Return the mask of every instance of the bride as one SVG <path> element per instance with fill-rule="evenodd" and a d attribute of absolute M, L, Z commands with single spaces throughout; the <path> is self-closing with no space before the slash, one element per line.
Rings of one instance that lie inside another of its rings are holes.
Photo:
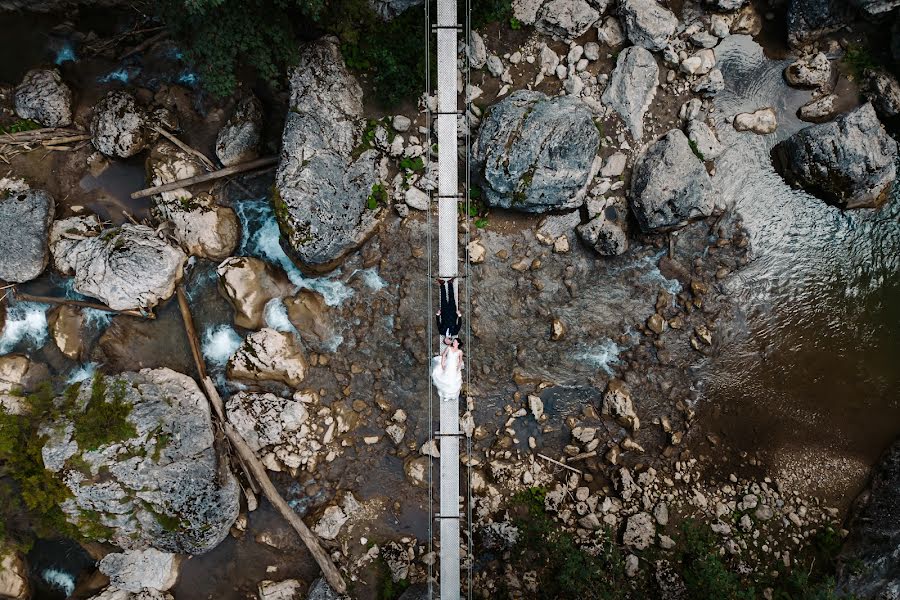
<path fill-rule="evenodd" d="M 461 372 L 464 366 L 463 355 L 460 339 L 444 338 L 445 347 L 441 354 L 433 358 L 432 376 L 434 384 L 438 391 L 440 397 L 444 400 L 453 400 L 457 398 L 462 386 L 462 377 Z"/>

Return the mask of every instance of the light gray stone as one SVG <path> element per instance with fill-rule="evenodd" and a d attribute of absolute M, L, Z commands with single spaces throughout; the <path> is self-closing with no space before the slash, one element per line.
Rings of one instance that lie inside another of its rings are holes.
<path fill-rule="evenodd" d="M 249 161 L 258 157 L 263 125 L 263 117 L 262 108 L 258 99 L 250 93 L 239 101 L 232 114 L 217 135 L 215 147 L 216 156 L 222 164 L 227 167 Z"/>
<path fill-rule="evenodd" d="M 47 439 L 41 452 L 45 467 L 56 474 L 70 490 L 72 496 L 61 503 L 60 509 L 75 526 L 99 522 L 109 531 L 100 538 L 127 550 L 142 550 L 151 547 L 173 553 L 200 554 L 213 548 L 226 537 L 238 513 L 240 489 L 236 480 L 217 454 L 208 401 L 192 377 L 164 368 L 102 376 L 105 401 L 120 401 L 131 408 L 126 418 L 135 432 L 125 439 L 104 444 L 95 449 L 80 448 L 74 438 L 70 412 L 41 429 Z M 83 410 L 96 392 L 96 383 L 86 381 L 78 385 L 73 410 Z M 89 530 L 97 535 L 95 524 Z"/>
<path fill-rule="evenodd" d="M 535 26 L 541 32 L 566 40 L 571 40 L 581 36 L 600 18 L 600 14 L 606 8 L 606 0 L 601 1 L 602 6 L 599 11 L 586 0 L 550 0 L 543 4 L 538 13 L 538 17 Z"/>
<path fill-rule="evenodd" d="M 487 205 L 529 212 L 539 212 L 577 207 L 582 203 L 586 188 L 596 170 L 595 159 L 600 140 L 591 112 L 582 101 L 571 97 L 550 98 L 539 92 L 522 90 L 515 93 L 492 107 L 484 121 L 473 146 L 472 159 L 474 167 L 482 179 Z"/>
<path fill-rule="evenodd" d="M 16 88 L 14 97 L 16 115 L 23 119 L 30 119 L 45 127 L 63 127 L 72 124 L 72 92 L 64 82 L 56 69 L 34 69 L 27 72 L 22 81 Z"/>
<path fill-rule="evenodd" d="M 291 387 L 298 387 L 305 378 L 307 367 L 305 354 L 294 334 L 289 332 L 282 332 L 269 328 L 264 328 L 247 336 L 243 343 L 229 360 L 227 366 L 227 374 L 229 378 L 250 383 L 268 381 L 280 382 Z"/>
<path fill-rule="evenodd" d="M 698 120 L 692 120 L 688 122 L 687 131 L 688 138 L 700 154 L 703 160 L 715 160 L 723 152 L 723 147 L 712 128 L 706 122 Z"/>
<path fill-rule="evenodd" d="M 107 157 L 127 158 L 136 155 L 149 145 L 158 136 L 151 129 L 151 123 L 147 112 L 138 105 L 134 97 L 128 92 L 119 90 L 111 92 L 102 98 L 94 107 L 94 112 L 90 125 L 93 146 Z"/>
<path fill-rule="evenodd" d="M 713 184 L 702 162 L 694 154 L 685 135 L 679 130 L 672 130 L 646 149 L 637 160 L 633 170 L 630 203 L 638 223 L 645 232 L 676 229 L 693 220 L 709 216 L 714 206 Z"/>
<path fill-rule="evenodd" d="M 99 563 L 98 567 L 101 572 L 110 578 L 110 586 L 136 593 L 146 589 L 165 591 L 173 587 L 178 579 L 181 560 L 179 556 L 168 552 L 163 552 L 153 548 L 141 550 L 129 550 L 124 552 L 107 554 Z"/>
<path fill-rule="evenodd" d="M 655 95 L 659 81 L 659 70 L 656 62 L 650 51 L 638 46 L 625 48 L 619 55 L 608 86 L 602 96 L 602 101 L 618 113 L 635 139 L 640 140 L 643 135 L 643 118 Z"/>
<path fill-rule="evenodd" d="M 623 0 L 619 5 L 619 15 L 622 20 L 623 28 L 627 37 L 634 45 L 655 51 L 660 51 L 667 46 L 678 25 L 678 20 L 674 14 L 654 0 Z"/>
<path fill-rule="evenodd" d="M 55 202 L 50 194 L 41 190 L 26 190 L 22 191 L 0 190 L 0 227 L 4 232 L 0 239 L 0 280 L 12 283 L 23 283 L 36 278 L 43 272 L 49 261 L 48 230 L 53 219 L 55 210 Z"/>

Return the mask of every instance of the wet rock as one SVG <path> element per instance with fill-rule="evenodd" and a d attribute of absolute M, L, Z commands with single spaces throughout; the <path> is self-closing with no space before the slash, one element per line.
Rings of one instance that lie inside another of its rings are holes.
<path fill-rule="evenodd" d="M 619 114 L 635 139 L 640 140 L 643 134 L 643 118 L 655 95 L 659 81 L 659 71 L 656 61 L 650 52 L 643 48 L 635 46 L 624 49 L 619 55 L 608 86 L 602 96 L 603 103 L 612 108 Z"/>
<path fill-rule="evenodd" d="M 886 120 L 896 118 L 900 113 L 900 84 L 894 76 L 887 72 L 878 70 L 879 71 L 867 71 L 864 93 L 865 97 L 871 102 L 876 111 L 881 118 Z"/>
<path fill-rule="evenodd" d="M 173 295 L 177 281 L 181 278 L 185 254 L 157 235 L 155 231 L 147 226 L 126 224 L 101 231 L 95 219 L 84 217 L 75 217 L 54 222 L 51 229 L 50 246 L 55 265 L 65 274 L 74 274 L 74 289 L 82 294 L 94 297 L 116 310 L 149 308 Z"/>
<path fill-rule="evenodd" d="M 713 97 L 723 90 L 725 86 L 723 74 L 719 68 L 713 68 L 709 73 L 705 75 L 693 85 L 691 89 L 702 96 L 708 98 Z"/>
<path fill-rule="evenodd" d="M 327 540 L 334 540 L 339 534 L 341 529 L 350 519 L 353 513 L 359 510 L 360 506 L 359 504 L 350 492 L 345 492 L 339 505 L 333 505 L 326 508 L 321 517 L 312 529 L 321 538 Z"/>
<path fill-rule="evenodd" d="M 600 17 L 600 12 L 586 0 L 551 0 L 541 6 L 535 26 L 540 32 L 566 40 L 570 40 L 582 36 Z M 605 10 L 607 0 L 602 0 L 600 11 Z"/>
<path fill-rule="evenodd" d="M 64 482 L 72 495 L 59 505 L 67 519 L 92 538 L 112 543 L 126 550 L 140 550 L 151 547 L 174 553 L 199 554 L 210 550 L 225 538 L 238 513 L 240 491 L 236 480 L 217 455 L 208 402 L 193 379 L 169 369 L 154 369 L 102 377 L 79 384 L 72 408 L 42 430 L 48 438 L 42 449 L 43 464 Z M 118 435 L 92 449 L 80 447 L 79 440 L 84 437 L 75 430 L 70 411 L 84 411 L 92 397 L 129 406 L 124 425 L 116 429 Z"/>
<path fill-rule="evenodd" d="M 337 326 L 329 308 L 323 296 L 317 292 L 307 289 L 302 289 L 295 295 L 284 300 L 289 319 L 299 333 L 304 342 L 317 349 L 328 351 L 333 351 L 333 346 L 337 332 Z"/>
<path fill-rule="evenodd" d="M 612 203 L 603 209 L 595 216 L 586 223 L 580 225 L 575 229 L 582 240 L 602 256 L 615 256 L 625 253 L 628 248 L 628 241 L 624 226 L 626 215 L 621 209 Z"/>
<path fill-rule="evenodd" d="M 790 0 L 787 13 L 788 41 L 791 46 L 798 47 L 815 40 L 829 33 L 835 32 L 845 26 L 848 22 L 851 10 L 849 3 L 839 0 Z"/>
<path fill-rule="evenodd" d="M 659 4 L 654 0 L 625 0 L 619 4 L 619 13 L 626 36 L 635 45 L 654 51 L 661 51 L 667 46 L 678 25 L 678 20 L 673 13 Z"/>
<path fill-rule="evenodd" d="M 30 360 L 27 356 L 18 354 L 8 354 L 0 356 L 0 407 L 9 414 L 25 414 L 28 410 L 26 405 L 23 401 L 23 395 L 31 392 L 42 382 L 48 379 L 50 374 L 46 365 Z"/>
<path fill-rule="evenodd" d="M 16 192 L 0 190 L 0 226 L 4 233 L 0 238 L 0 280 L 13 283 L 20 283 L 32 280 L 41 274 L 49 262 L 48 230 L 56 209 L 54 200 L 47 192 L 40 190 L 28 190 Z"/>
<path fill-rule="evenodd" d="M 375 10 L 377 14 L 386 20 L 390 20 L 401 14 L 411 8 L 422 4 L 423 0 L 370 0 L 369 3 Z"/>
<path fill-rule="evenodd" d="M 306 45 L 301 50 L 299 63 L 290 77 L 290 106 L 282 138 L 282 154 L 276 177 L 276 191 L 272 201 L 282 234 L 282 243 L 292 258 L 310 269 L 325 271 L 334 268 L 343 257 L 357 248 L 367 239 L 377 224 L 379 211 L 367 209 L 368 197 L 374 193 L 378 177 L 377 152 L 357 147 L 362 135 L 362 91 L 357 81 L 345 68 L 336 38 L 326 37 Z"/>
<path fill-rule="evenodd" d="M 775 146 L 773 153 L 776 166 L 788 183 L 804 188 L 811 193 L 845 208 L 877 206 L 887 199 L 896 176 L 897 143 L 889 137 L 879 121 L 871 104 L 867 103 L 831 122 L 811 126 L 802 130 Z"/>
<path fill-rule="evenodd" d="M 301 582 L 295 579 L 289 579 L 277 582 L 269 580 L 261 581 L 258 587 L 258 596 L 259 600 L 303 600 L 303 596 L 301 591 L 303 586 Z"/>
<path fill-rule="evenodd" d="M 420 456 L 413 458 L 408 458 L 404 464 L 404 471 L 409 482 L 413 485 L 419 487 L 423 487 L 427 485 L 427 475 L 429 462 L 432 458 L 425 456 Z"/>
<path fill-rule="evenodd" d="M 83 348 L 81 334 L 84 319 L 81 310 L 75 307 L 67 305 L 62 305 L 55 308 L 48 313 L 48 327 L 55 344 L 64 355 L 73 360 L 79 360 Z"/>
<path fill-rule="evenodd" d="M 719 11 L 726 12 L 732 12 L 740 8 L 745 4 L 747 0 L 707 0 L 708 5 Z"/>
<path fill-rule="evenodd" d="M 835 114 L 835 103 L 838 99 L 838 96 L 834 94 L 826 94 L 826 95 L 816 98 L 805 104 L 798 109 L 798 116 L 804 121 L 816 123 L 829 120 Z"/>
<path fill-rule="evenodd" d="M 45 127 L 63 127 L 72 124 L 72 92 L 64 82 L 56 69 L 34 69 L 27 72 L 22 81 L 15 89 L 15 109 L 17 116 L 23 119 L 30 119 Z"/>
<path fill-rule="evenodd" d="M 27 566 L 22 558 L 11 548 L 7 547 L 0 550 L 0 597 L 15 600 L 27 600 L 30 596 L 30 589 Z"/>
<path fill-rule="evenodd" d="M 249 329 L 260 329 L 264 324 L 265 306 L 271 299 L 284 297 L 291 292 L 292 286 L 283 272 L 264 261 L 253 257 L 229 257 L 215 269 L 219 277 L 220 289 L 235 311 L 234 322 L 237 326 Z"/>
<path fill-rule="evenodd" d="M 851 0 L 851 4 L 861 10 L 867 17 L 877 17 L 885 15 L 898 7 L 896 0 Z"/>
<path fill-rule="evenodd" d="M 626 527 L 623 539 L 623 543 L 638 550 L 643 550 L 647 548 L 652 544 L 655 537 L 655 527 L 653 519 L 647 512 L 641 512 L 629 517 L 626 523 Z"/>
<path fill-rule="evenodd" d="M 93 146 L 106 156 L 124 158 L 136 155 L 149 145 L 157 137 L 152 130 L 149 117 L 145 110 L 138 105 L 134 97 L 126 91 L 111 91 L 96 104 L 90 126 Z"/>
<path fill-rule="evenodd" d="M 687 126 L 687 135 L 689 140 L 693 143 L 692 147 L 702 160 L 715 160 L 722 153 L 723 148 L 712 128 L 703 121 L 697 120 L 690 120 Z"/>
<path fill-rule="evenodd" d="M 762 135 L 773 133 L 777 128 L 776 114 L 772 108 L 763 108 L 757 110 L 752 113 L 741 113 L 735 116 L 733 123 L 735 130 L 743 132 L 748 131 Z"/>
<path fill-rule="evenodd" d="M 113 587 L 108 587 L 99 594 L 91 597 L 89 600 L 174 600 L 173 596 L 167 592 L 157 590 L 147 589 L 135 593 Z"/>
<path fill-rule="evenodd" d="M 801 59 L 796 61 L 787 67 L 784 72 L 785 79 L 789 85 L 801 88 L 817 88 L 827 85 L 831 79 L 831 65 L 826 55 L 821 52 L 809 59 Z"/>
<path fill-rule="evenodd" d="M 581 204 L 587 186 L 596 170 L 595 157 L 600 142 L 598 130 L 594 125 L 591 112 L 582 101 L 568 96 L 551 98 L 539 92 L 520 90 L 493 106 L 483 123 L 473 147 L 472 160 L 483 181 L 483 189 L 488 205 L 530 212 L 540 212 L 577 207 Z"/>
<path fill-rule="evenodd" d="M 308 591 L 307 600 L 347 600 L 348 597 L 340 595 L 331 588 L 323 577 L 312 582 Z"/>
<path fill-rule="evenodd" d="M 271 381 L 280 382 L 291 387 L 299 386 L 305 378 L 307 367 L 306 359 L 303 351 L 293 333 L 281 332 L 268 328 L 264 328 L 247 336 L 241 346 L 228 361 L 227 374 L 229 378 L 251 383 L 256 382 Z"/>
<path fill-rule="evenodd" d="M 172 223 L 174 237 L 188 253 L 212 260 L 222 260 L 233 253 L 239 240 L 240 225 L 233 209 L 218 205 L 215 198 L 208 192 L 193 193 L 185 189 L 177 189 L 154 196 L 151 212 L 158 221 Z M 198 159 L 166 141 L 155 144 L 147 159 L 147 169 L 150 186 L 162 185 L 203 174 L 204 170 Z"/>
<path fill-rule="evenodd" d="M 602 414 L 611 416 L 620 424 L 633 432 L 640 428 L 640 421 L 635 411 L 630 392 L 624 383 L 620 380 L 614 379 L 609 383 L 604 396 L 601 410 Z"/>
<path fill-rule="evenodd" d="M 181 558 L 172 553 L 162 552 L 153 548 L 107 554 L 98 564 L 99 570 L 110 578 L 110 585 L 120 589 L 136 593 L 146 589 L 165 591 L 174 586 L 178 578 Z"/>
<path fill-rule="evenodd" d="M 900 521 L 896 518 L 900 511 L 900 441 L 895 441 L 875 465 L 868 488 L 855 501 L 848 524 L 849 532 L 839 558 L 838 591 L 858 598 L 896 598 L 900 589 L 900 565 L 897 561 L 897 550 L 900 545 Z M 853 564 L 864 564 L 867 568 L 855 569 Z"/>
<path fill-rule="evenodd" d="M 232 166 L 258 158 L 263 124 L 262 108 L 256 97 L 251 94 L 243 98 L 237 105 L 233 113 L 217 135 L 215 150 L 216 156 L 225 167 Z"/>
<path fill-rule="evenodd" d="M 714 204 L 712 182 L 702 162 L 694 155 L 684 134 L 679 130 L 672 130 L 653 144 L 637 159 L 632 175 L 630 204 L 640 226 L 645 232 L 678 228 L 690 221 L 711 215 Z"/>

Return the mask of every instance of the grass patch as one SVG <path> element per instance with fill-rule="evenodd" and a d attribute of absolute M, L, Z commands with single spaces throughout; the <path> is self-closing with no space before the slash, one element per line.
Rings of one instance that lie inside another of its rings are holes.
<path fill-rule="evenodd" d="M 74 429 L 73 437 L 81 450 L 95 450 L 103 446 L 137 436 L 137 432 L 133 424 L 126 419 L 133 409 L 130 403 L 125 402 L 125 381 L 115 380 L 111 393 L 107 386 L 107 379 L 102 375 L 96 372 L 91 385 L 91 394 L 83 412 L 76 414 L 73 419 Z"/>

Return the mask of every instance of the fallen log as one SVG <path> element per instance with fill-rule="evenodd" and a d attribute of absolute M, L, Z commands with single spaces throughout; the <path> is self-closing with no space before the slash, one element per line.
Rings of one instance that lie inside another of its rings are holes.
<path fill-rule="evenodd" d="M 131 199 L 139 199 L 209 181 L 215 180 L 239 173 L 271 166 L 277 163 L 279 159 L 278 157 L 267 157 L 224 168 L 219 170 L 174 182 L 137 191 L 131 194 Z"/>
<path fill-rule="evenodd" d="M 340 594 L 346 593 L 347 588 L 339 571 L 320 543 L 318 538 L 280 495 L 268 476 L 264 466 L 237 430 L 226 419 L 223 401 L 212 380 L 207 374 L 189 304 L 183 291 L 180 286 L 177 291 L 179 305 L 187 334 L 204 390 L 225 434 L 246 472 L 250 473 L 263 494 L 298 534 L 321 569 L 326 580 L 333 589 Z"/>
<path fill-rule="evenodd" d="M 537 456 L 554 464 L 574 472 L 583 475 L 583 471 L 556 460 L 550 457 L 540 453 L 538 453 Z"/>
<path fill-rule="evenodd" d="M 32 295 L 15 290 L 14 294 L 17 300 L 40 303 L 63 305 L 68 305 L 99 310 L 116 314 L 124 315 L 148 319 L 155 319 L 155 314 L 151 311 L 145 311 L 134 309 L 130 309 L 120 310 L 111 308 L 101 303 L 49 296 Z"/>
<path fill-rule="evenodd" d="M 216 170 L 215 164 L 204 154 L 198 150 L 188 145 L 167 130 L 159 127 L 152 127 L 152 129 L 167 139 L 183 151 L 197 158 L 203 164 L 207 171 L 211 172 Z"/>

